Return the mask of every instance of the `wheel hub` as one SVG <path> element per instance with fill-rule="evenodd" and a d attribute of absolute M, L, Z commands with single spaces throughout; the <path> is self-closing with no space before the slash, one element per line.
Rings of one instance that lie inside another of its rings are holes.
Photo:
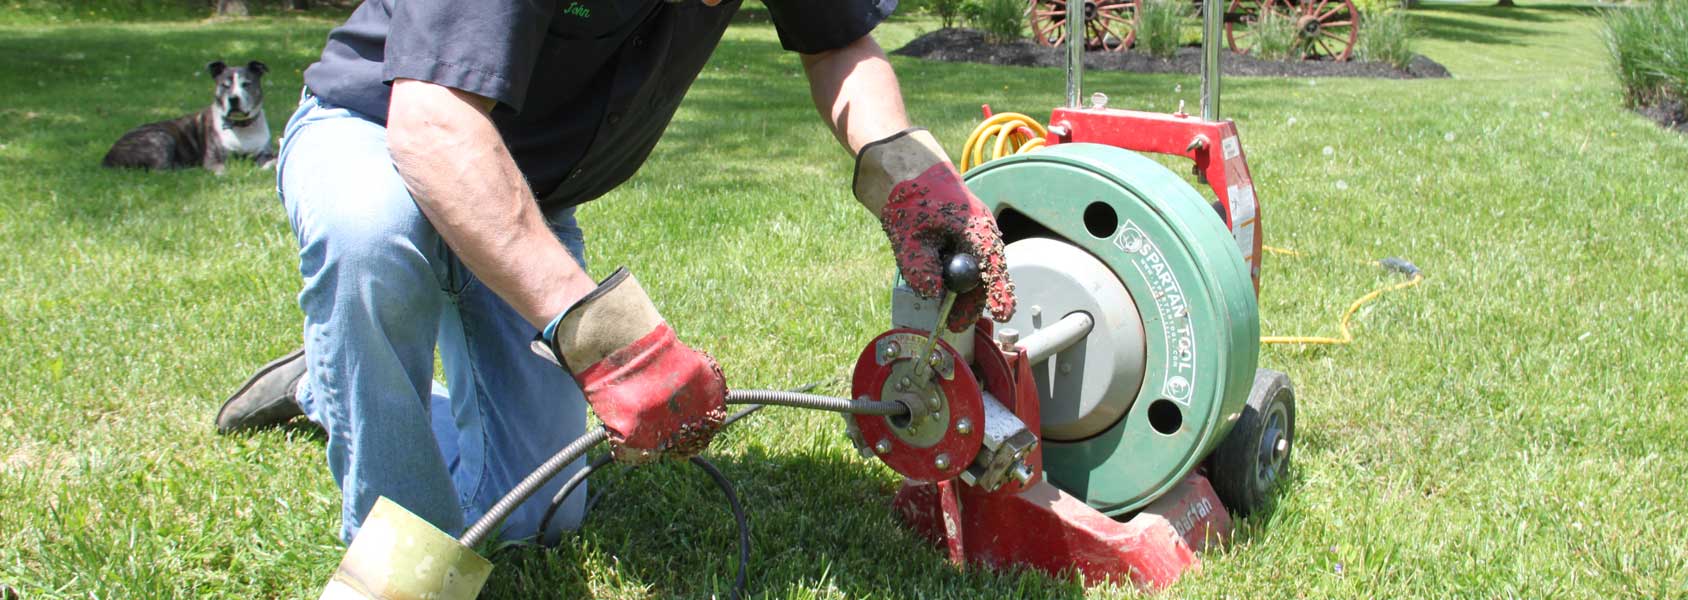
<path fill-rule="evenodd" d="M 1300 35 L 1305 38 L 1314 38 L 1319 34 L 1322 24 L 1317 18 L 1311 15 L 1307 15 L 1300 18 L 1298 24 Z"/>
<path fill-rule="evenodd" d="M 1290 445 L 1290 441 L 1287 432 L 1287 412 L 1282 404 L 1273 404 L 1269 413 L 1259 446 L 1258 468 L 1256 472 L 1257 485 L 1262 489 L 1269 489 L 1280 473 Z"/>

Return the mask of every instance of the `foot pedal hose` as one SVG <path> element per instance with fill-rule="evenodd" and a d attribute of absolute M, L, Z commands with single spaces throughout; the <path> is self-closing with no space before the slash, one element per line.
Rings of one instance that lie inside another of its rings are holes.
<path fill-rule="evenodd" d="M 1386 257 L 1373 263 L 1387 270 L 1406 276 L 1407 280 L 1377 288 L 1353 301 L 1341 316 L 1339 322 L 1339 337 L 1283 336 L 1261 336 L 1261 344 L 1339 345 L 1352 344 L 1354 337 L 1349 328 L 1350 320 L 1361 307 L 1384 294 L 1416 286 L 1424 280 L 1424 273 L 1411 262 L 1399 257 Z M 1293 250 L 1267 246 L 1265 250 L 1273 254 L 1297 257 L 1306 256 Z"/>

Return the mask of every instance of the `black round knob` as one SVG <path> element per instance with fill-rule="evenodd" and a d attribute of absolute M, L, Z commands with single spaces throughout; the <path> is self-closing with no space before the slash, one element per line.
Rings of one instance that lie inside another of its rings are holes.
<path fill-rule="evenodd" d="M 963 253 L 956 253 L 949 258 L 945 265 L 943 276 L 944 284 L 948 291 L 958 294 L 966 293 L 978 287 L 981 283 L 980 265 L 978 259 L 971 254 Z"/>

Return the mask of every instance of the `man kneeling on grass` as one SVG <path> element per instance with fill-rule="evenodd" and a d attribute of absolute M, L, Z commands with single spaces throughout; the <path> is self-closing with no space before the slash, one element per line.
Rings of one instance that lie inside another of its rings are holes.
<path fill-rule="evenodd" d="M 588 404 L 609 429 L 614 456 L 624 462 L 687 456 L 705 448 L 724 417 L 725 379 L 713 359 L 681 343 L 625 268 L 597 282 L 584 271 L 583 238 L 573 211 L 630 178 L 647 157 L 739 7 L 739 0 L 496 2 L 366 0 L 329 38 L 320 60 L 304 71 L 306 90 L 283 135 L 277 187 L 299 245 L 304 347 L 265 366 L 228 399 L 215 421 L 224 433 L 272 425 L 302 414 L 326 429 L 328 465 L 342 492 L 342 540 L 351 541 L 379 495 L 388 498 L 455 536 L 519 481 L 584 430 Z M 951 324 L 970 324 L 987 307 L 998 320 L 1010 317 L 1014 303 L 994 218 L 968 190 L 932 135 L 908 124 L 896 77 L 870 31 L 895 8 L 895 0 L 765 0 L 784 49 L 800 53 L 815 103 L 840 142 L 857 156 L 853 194 L 884 226 L 903 277 L 923 296 L 941 293 L 940 256 L 963 251 L 979 256 L 986 285 L 957 300 Z M 555 479 L 505 521 L 507 537 L 531 537 L 564 476 Z M 548 543 L 581 520 L 585 494 L 574 494 L 542 537 Z M 442 357 L 450 390 L 433 382 L 435 347 Z"/>

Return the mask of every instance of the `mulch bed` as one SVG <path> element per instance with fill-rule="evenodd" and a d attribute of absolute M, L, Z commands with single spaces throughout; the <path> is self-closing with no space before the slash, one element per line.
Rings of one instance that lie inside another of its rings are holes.
<path fill-rule="evenodd" d="M 1656 104 L 1637 107 L 1635 111 L 1664 127 L 1688 135 L 1688 102 L 1671 99 L 1666 99 Z"/>
<path fill-rule="evenodd" d="M 1046 47 L 1025 39 L 1001 45 L 987 43 L 983 33 L 972 29 L 948 28 L 925 34 L 896 50 L 892 54 L 933 60 L 1019 66 L 1064 67 L 1066 52 L 1065 47 Z M 1223 59 L 1223 74 L 1237 76 L 1315 77 L 1360 77 L 1402 79 L 1451 77 L 1445 67 L 1421 55 L 1416 56 L 1405 71 L 1384 63 L 1352 61 L 1282 61 L 1266 60 L 1227 52 Z M 1125 71 L 1143 73 L 1199 73 L 1201 58 L 1200 48 L 1184 47 L 1172 59 L 1160 59 L 1141 52 L 1086 52 L 1085 69 Z"/>

